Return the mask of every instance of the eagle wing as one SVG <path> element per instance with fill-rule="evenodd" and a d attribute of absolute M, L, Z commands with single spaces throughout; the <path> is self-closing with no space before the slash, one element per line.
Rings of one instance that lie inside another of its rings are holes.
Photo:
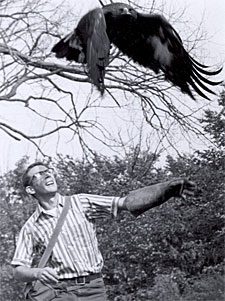
<path fill-rule="evenodd" d="M 106 27 L 105 18 L 103 12 L 101 8 L 96 8 L 85 15 L 81 20 L 78 25 L 77 29 L 81 38 L 82 44 L 85 45 L 86 51 L 86 59 L 89 75 L 92 80 L 93 84 L 97 86 L 99 90 L 103 93 L 104 89 L 104 81 L 105 69 L 109 62 L 110 42 L 107 35 L 106 31 Z"/>
<path fill-rule="evenodd" d="M 194 98 L 190 86 L 201 96 L 208 99 L 203 91 L 215 94 L 208 86 L 218 85 L 221 82 L 213 82 L 205 76 L 212 76 L 217 74 L 222 70 L 211 71 L 207 70 L 208 66 L 204 66 L 192 58 L 185 49 L 178 33 L 163 16 L 155 14 L 143 14 L 139 13 L 129 6 L 116 3 L 107 7 L 105 15 L 107 23 L 107 30 L 110 40 L 125 54 L 136 62 L 143 66 L 152 69 L 156 74 L 160 70 L 165 74 L 165 78 L 176 86 L 180 88 L 182 92 Z"/>
<path fill-rule="evenodd" d="M 205 75 L 210 76 L 218 74 L 221 70 L 212 71 L 206 70 L 208 66 L 203 65 L 191 57 L 184 47 L 181 39 L 179 35 L 176 31 L 164 17 L 159 15 L 150 15 L 138 14 L 137 22 L 138 26 L 146 39 L 146 46 L 151 48 L 153 51 L 153 60 L 165 74 L 166 79 L 170 80 L 176 86 L 180 87 L 181 91 L 188 94 L 194 99 L 190 86 L 200 95 L 204 98 L 209 99 L 203 91 L 215 94 L 212 90 L 207 87 L 207 85 L 216 85 L 220 83 L 212 81 L 205 77 Z"/>
<path fill-rule="evenodd" d="M 56 53 L 56 57 L 61 58 L 65 58 L 69 60 L 73 60 L 82 63 L 87 63 L 88 74 L 94 85 L 96 85 L 102 94 L 104 90 L 104 81 L 105 69 L 109 62 L 110 41 L 109 40 L 106 31 L 106 25 L 104 16 L 103 12 L 101 8 L 97 8 L 91 11 L 90 11 L 82 17 L 74 31 L 70 34 L 65 37 L 61 40 L 52 48 L 52 52 Z"/>

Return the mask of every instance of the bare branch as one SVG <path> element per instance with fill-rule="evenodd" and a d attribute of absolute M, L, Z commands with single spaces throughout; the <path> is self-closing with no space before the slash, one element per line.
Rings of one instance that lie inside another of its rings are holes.
<path fill-rule="evenodd" d="M 199 137 L 203 137 L 202 130 L 198 119 L 204 106 L 191 101 L 187 102 L 185 97 L 178 93 L 174 93 L 174 88 L 164 80 L 162 74 L 155 75 L 151 71 L 139 66 L 120 53 L 116 48 L 112 47 L 110 57 L 110 63 L 107 69 L 105 78 L 106 92 L 102 100 L 94 88 L 90 94 L 82 88 L 85 84 L 90 83 L 87 73 L 86 67 L 81 64 L 58 60 L 49 52 L 56 40 L 64 35 L 74 24 L 76 17 L 70 12 L 63 11 L 60 5 L 57 14 L 52 3 L 40 3 L 40 1 L 18 1 L 21 10 L 17 10 L 10 1 L 3 0 L 0 4 L 1 11 L 0 18 L 1 33 L 0 54 L 0 75 L 2 80 L 0 88 L 0 105 L 14 106 L 16 102 L 20 105 L 24 113 L 38 120 L 43 127 L 37 129 L 36 133 L 31 135 L 11 125 L 10 121 L 0 120 L 0 129 L 13 139 L 18 140 L 22 138 L 31 142 L 41 151 L 37 141 L 56 134 L 60 136 L 62 131 L 66 129 L 71 135 L 71 139 L 77 137 L 83 150 L 94 153 L 88 142 L 87 136 L 108 147 L 121 146 L 121 142 L 113 136 L 104 119 L 99 112 L 104 109 L 111 111 L 117 108 L 126 115 L 128 111 L 135 110 L 140 117 L 141 122 L 145 122 L 145 126 L 154 130 L 160 141 L 167 139 L 167 144 L 172 142 L 170 138 L 174 128 L 182 134 L 189 136 L 189 132 Z M 189 49 L 196 48 L 199 41 L 205 38 L 200 27 L 186 35 L 186 42 Z M 182 23 L 184 11 L 174 11 L 169 16 L 173 23 Z M 149 13 L 163 10 L 163 6 L 156 7 L 158 1 L 154 1 L 144 10 Z M 132 5 L 143 10 L 138 1 L 128 1 Z M 103 6 L 112 1 L 99 1 L 99 5 Z M 81 82 L 83 86 L 78 86 Z"/>

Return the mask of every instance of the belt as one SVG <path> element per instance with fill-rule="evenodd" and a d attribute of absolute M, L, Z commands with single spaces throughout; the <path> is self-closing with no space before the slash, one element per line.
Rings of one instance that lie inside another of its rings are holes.
<path fill-rule="evenodd" d="M 71 284 L 79 285 L 83 285 L 87 283 L 90 283 L 91 281 L 102 277 L 102 274 L 100 273 L 91 273 L 91 274 L 83 276 L 74 277 L 74 278 L 65 279 L 61 279 L 60 282 L 62 281 L 62 282 L 66 281 L 64 282 L 69 282 Z"/>

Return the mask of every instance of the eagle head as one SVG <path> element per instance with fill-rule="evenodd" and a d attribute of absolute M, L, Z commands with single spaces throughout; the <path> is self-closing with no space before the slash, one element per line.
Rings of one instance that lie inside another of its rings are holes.
<path fill-rule="evenodd" d="M 123 3 L 114 3 L 107 5 L 103 7 L 103 10 L 105 15 L 110 14 L 112 17 L 117 18 L 132 17 L 136 19 L 137 15 L 137 13 L 130 5 Z"/>

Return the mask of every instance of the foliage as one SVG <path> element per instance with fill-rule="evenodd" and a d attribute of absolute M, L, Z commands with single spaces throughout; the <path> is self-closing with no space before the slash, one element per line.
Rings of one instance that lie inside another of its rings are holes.
<path fill-rule="evenodd" d="M 224 276 L 215 273 L 211 275 L 204 275 L 200 278 L 195 280 L 187 287 L 185 292 L 183 301 L 194 301 L 192 300 L 199 301 L 220 301 L 224 300 Z"/>
<path fill-rule="evenodd" d="M 27 198 L 23 190 L 21 190 L 21 184 L 20 180 L 28 158 L 24 157 L 21 161 L 18 162 L 16 168 L 10 171 L 0 178 L 0 203 L 1 201 L 0 210 L 1 222 L 0 241 L 1 239 L 0 248 L 0 265 L 1 263 L 0 276 L 1 285 L 0 296 L 0 300 L 23 300 L 22 285 L 13 279 L 13 270 L 10 264 L 14 251 L 16 243 L 16 238 L 20 229 L 31 213 L 34 208 L 34 202 Z"/>

